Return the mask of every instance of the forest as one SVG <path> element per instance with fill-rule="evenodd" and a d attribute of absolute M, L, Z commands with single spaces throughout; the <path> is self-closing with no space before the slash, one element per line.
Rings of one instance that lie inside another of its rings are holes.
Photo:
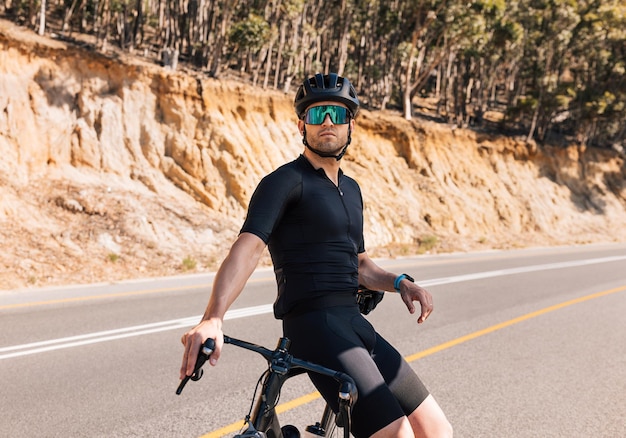
<path fill-rule="evenodd" d="M 273 0 L 0 0 L 0 16 L 44 35 L 81 42 L 91 50 L 107 53 L 113 49 L 153 59 L 168 68 L 178 68 L 179 64 L 213 78 L 235 77 L 261 87 L 291 92 L 309 74 L 334 71 L 352 80 L 366 109 L 395 109 L 408 119 L 413 118 L 421 102 L 428 102 L 435 118 L 458 126 L 497 129 L 543 143 L 575 142 L 581 145 L 615 149 L 623 153 L 626 147 L 626 3 L 622 0 Z"/>

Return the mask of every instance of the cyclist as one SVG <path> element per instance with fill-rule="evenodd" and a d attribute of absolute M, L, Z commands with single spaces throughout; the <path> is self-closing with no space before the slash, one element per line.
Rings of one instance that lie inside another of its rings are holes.
<path fill-rule="evenodd" d="M 347 373 L 356 381 L 359 396 L 352 413 L 353 436 L 358 437 L 375 437 L 452 436 L 452 428 L 441 408 L 397 350 L 381 337 L 360 313 L 355 297 L 359 285 L 378 290 L 397 291 L 411 314 L 416 311 L 414 302 L 419 302 L 421 310 L 417 323 L 423 323 L 433 310 L 431 293 L 418 286 L 408 274 L 397 275 L 383 270 L 366 254 L 363 237 L 363 203 L 359 185 L 341 171 L 340 161 L 350 144 L 359 102 L 356 91 L 348 79 L 333 74 L 318 74 L 304 81 L 297 91 L 294 104 L 304 147 L 303 153 L 295 160 L 280 167 L 262 179 L 251 198 L 246 219 L 239 235 L 217 272 L 208 304 L 201 322 L 181 337 L 185 347 L 180 376 L 191 375 L 200 346 L 208 337 L 216 339 L 216 347 L 209 361 L 214 366 L 220 357 L 223 340 L 222 323 L 226 311 L 239 295 L 267 245 L 273 262 L 278 289 L 274 310 L 275 317 L 282 320 L 284 335 L 292 340 L 290 352 L 295 356 Z M 335 380 L 311 375 L 312 381 L 329 404 L 337 409 Z"/>

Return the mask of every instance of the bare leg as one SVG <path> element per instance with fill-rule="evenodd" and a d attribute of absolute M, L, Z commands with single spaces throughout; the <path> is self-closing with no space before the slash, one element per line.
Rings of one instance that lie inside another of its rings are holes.
<path fill-rule="evenodd" d="M 449 438 L 453 436 L 453 430 L 444 413 L 432 395 L 430 395 L 408 416 L 415 437 L 420 438 L 424 437 L 433 438 Z"/>
<path fill-rule="evenodd" d="M 373 434 L 370 438 L 413 438 L 414 434 L 410 423 L 406 417 L 402 417 L 389 424 L 382 429 Z"/>

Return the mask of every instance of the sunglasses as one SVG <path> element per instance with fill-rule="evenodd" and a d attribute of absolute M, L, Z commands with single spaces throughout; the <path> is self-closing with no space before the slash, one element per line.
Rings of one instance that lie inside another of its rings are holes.
<path fill-rule="evenodd" d="M 345 107 L 334 105 L 323 105 L 309 108 L 305 114 L 304 121 L 306 124 L 315 125 L 322 125 L 327 115 L 329 115 L 333 124 L 347 124 L 352 116 L 349 110 Z"/>

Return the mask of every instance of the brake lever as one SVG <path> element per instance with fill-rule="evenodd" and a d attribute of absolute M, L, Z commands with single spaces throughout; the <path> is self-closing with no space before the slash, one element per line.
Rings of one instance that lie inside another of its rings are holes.
<path fill-rule="evenodd" d="M 202 367 L 209 358 L 215 348 L 215 339 L 210 338 L 205 341 L 200 349 L 196 361 L 193 373 L 189 376 L 185 376 L 181 381 L 176 391 L 177 396 L 181 394 L 183 389 L 189 380 L 197 381 L 202 377 L 203 373 Z"/>

